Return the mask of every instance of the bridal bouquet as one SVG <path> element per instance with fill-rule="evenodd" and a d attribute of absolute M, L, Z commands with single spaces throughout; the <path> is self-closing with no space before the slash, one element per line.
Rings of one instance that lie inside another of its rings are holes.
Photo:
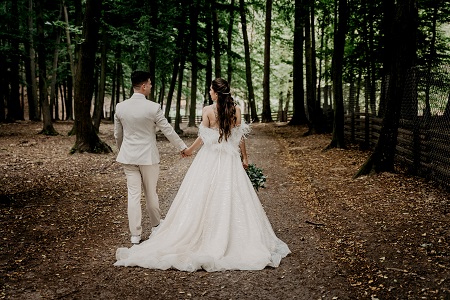
<path fill-rule="evenodd" d="M 246 168 L 246 172 L 253 186 L 258 192 L 259 188 L 264 188 L 265 186 L 266 178 L 263 173 L 261 168 L 257 168 L 255 164 L 249 164 L 247 170 Z"/>

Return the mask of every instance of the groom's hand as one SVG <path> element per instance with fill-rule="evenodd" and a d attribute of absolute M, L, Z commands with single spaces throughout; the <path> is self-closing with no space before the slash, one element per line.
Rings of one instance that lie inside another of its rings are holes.
<path fill-rule="evenodd" d="M 180 152 L 180 153 L 183 159 L 184 158 L 189 156 L 185 153 L 185 150 L 188 148 L 184 149 Z"/>

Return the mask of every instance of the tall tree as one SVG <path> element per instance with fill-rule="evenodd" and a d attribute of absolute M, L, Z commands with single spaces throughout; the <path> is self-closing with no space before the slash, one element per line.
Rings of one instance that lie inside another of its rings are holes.
<path fill-rule="evenodd" d="M 307 122 L 304 99 L 304 88 L 303 65 L 303 51 L 304 37 L 303 33 L 304 23 L 304 17 L 303 0 L 295 0 L 294 29 L 293 65 L 293 115 L 288 125 L 299 125 L 306 124 Z"/>
<path fill-rule="evenodd" d="M 98 85 L 99 85 L 98 92 L 98 99 L 95 104 L 93 115 L 93 121 L 94 127 L 97 133 L 99 132 L 100 123 L 103 116 L 103 109 L 105 94 L 106 83 L 107 67 L 107 48 L 108 36 L 106 30 L 103 28 L 101 36 L 102 36 L 101 43 L 101 56 L 100 79 Z"/>
<path fill-rule="evenodd" d="M 75 114 L 76 142 L 72 149 L 71 153 L 78 152 L 109 153 L 113 150 L 105 143 L 100 140 L 93 125 L 90 113 L 91 103 L 94 87 L 93 79 L 94 75 L 95 59 L 99 34 L 99 28 L 101 13 L 102 0 L 87 0 L 83 25 L 83 40 L 81 46 L 76 75 L 75 97 Z"/>
<path fill-rule="evenodd" d="M 191 69 L 192 73 L 191 92 L 191 98 L 190 107 L 188 127 L 192 127 L 196 126 L 195 122 L 196 116 L 197 84 L 198 78 L 197 73 L 198 75 L 197 40 L 197 27 L 199 6 L 197 0 L 193 0 L 191 4 L 190 16 L 191 46 Z"/>
<path fill-rule="evenodd" d="M 47 71 L 47 50 L 45 46 L 44 16 L 43 7 L 43 0 L 36 0 L 36 20 L 37 24 L 38 46 L 38 54 L 39 76 L 39 92 L 40 102 L 42 107 L 43 121 L 43 129 L 40 133 L 47 135 L 56 135 L 58 134 L 54 128 L 52 123 L 51 114 L 48 96 Z"/>
<path fill-rule="evenodd" d="M 228 64 L 227 73 L 227 80 L 230 85 L 231 85 L 233 67 L 232 52 L 232 38 L 234 22 L 235 8 L 235 0 L 231 0 L 230 7 L 230 18 L 227 36 L 227 66 Z"/>
<path fill-rule="evenodd" d="M 345 41 L 347 30 L 347 23 L 349 14 L 348 9 L 347 0 L 339 0 L 338 5 L 338 26 L 334 38 L 334 49 L 332 61 L 333 96 L 334 118 L 332 140 L 327 148 L 345 148 L 344 125 L 344 114 L 343 91 L 343 84 L 342 79 L 344 55 Z"/>
<path fill-rule="evenodd" d="M 271 30 L 272 8 L 273 4 L 273 0 L 267 0 L 266 3 L 265 31 L 264 62 L 263 92 L 263 101 L 262 122 L 266 123 L 269 122 L 274 122 L 271 115 L 270 98 L 270 62 L 271 64 L 270 55 L 270 48 Z"/>
<path fill-rule="evenodd" d="M 19 43 L 20 35 L 19 22 L 10 22 L 11 35 L 10 42 L 11 46 L 10 61 L 9 65 L 10 71 L 9 77 L 10 90 L 9 97 L 7 103 L 8 108 L 7 119 L 11 121 L 19 120 L 23 120 L 23 111 L 20 103 L 19 84 L 20 86 L 19 61 L 19 53 L 20 41 Z M 11 1 L 11 14 L 14 16 L 18 16 L 18 1 Z"/>
<path fill-rule="evenodd" d="M 151 92 L 149 96 L 149 100 L 155 101 L 155 97 L 156 79 L 156 69 L 157 51 L 156 40 L 157 38 L 149 34 L 150 39 L 149 44 L 149 54 L 148 58 L 149 66 L 149 71 L 151 75 L 152 87 Z M 151 20 L 150 18 L 151 28 L 154 32 L 158 27 L 158 10 L 159 8 L 157 0 L 153 0 L 155 1 L 150 1 L 146 2 L 151 6 L 149 8 L 150 14 Z"/>
<path fill-rule="evenodd" d="M 34 7 L 33 0 L 28 0 L 28 15 L 27 19 L 28 35 L 27 33 L 28 38 L 25 44 L 26 53 L 25 58 L 25 64 L 27 88 L 27 93 L 29 112 L 29 119 L 33 121 L 39 121 L 40 119 L 38 100 L 37 90 L 36 71 L 35 52 L 34 45 L 34 23 L 33 19 L 34 11 Z"/>
<path fill-rule="evenodd" d="M 220 41 L 219 29 L 218 10 L 216 0 L 211 0 L 212 2 L 212 9 L 213 31 L 214 50 L 215 64 L 215 77 L 220 79 L 221 75 L 221 61 L 220 48 L 221 50 Z"/>
<path fill-rule="evenodd" d="M 388 68 L 388 72 L 390 80 L 387 90 L 386 112 L 382 122 L 382 127 L 380 132 L 380 136 L 373 152 L 354 177 L 367 174 L 394 171 L 394 160 L 402 102 L 405 101 L 404 94 L 410 94 L 408 82 L 412 69 L 415 65 L 416 61 L 416 34 L 418 26 L 418 13 L 416 0 L 389 0 L 395 3 L 394 17 L 386 40 L 391 46 L 392 51 L 389 55 L 385 68 Z"/>
<path fill-rule="evenodd" d="M 244 45 L 245 58 L 246 72 L 246 80 L 248 91 L 248 100 L 250 108 L 252 122 L 259 122 L 259 120 L 256 109 L 255 98 L 252 80 L 252 75 L 250 55 L 250 51 L 248 37 L 247 29 L 246 12 L 245 0 L 240 0 L 240 6 L 241 26 L 243 35 Z"/>

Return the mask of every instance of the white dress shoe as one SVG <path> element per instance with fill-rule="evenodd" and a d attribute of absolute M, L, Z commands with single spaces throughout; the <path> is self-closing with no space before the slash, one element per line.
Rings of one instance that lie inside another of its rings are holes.
<path fill-rule="evenodd" d="M 141 240 L 141 236 L 139 235 L 132 235 L 131 238 L 131 243 L 134 244 L 139 244 Z"/>

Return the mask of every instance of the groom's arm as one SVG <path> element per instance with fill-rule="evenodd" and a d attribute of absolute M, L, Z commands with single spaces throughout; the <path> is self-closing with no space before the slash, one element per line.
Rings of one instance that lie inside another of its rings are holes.
<path fill-rule="evenodd" d="M 114 135 L 117 147 L 120 150 L 123 139 L 123 128 L 117 113 L 114 116 Z"/>
<path fill-rule="evenodd" d="M 165 117 L 163 112 L 159 106 L 156 115 L 155 122 L 157 126 L 166 137 L 171 143 L 173 145 L 178 149 L 181 151 L 187 148 L 186 144 L 184 143 L 167 120 Z"/>

